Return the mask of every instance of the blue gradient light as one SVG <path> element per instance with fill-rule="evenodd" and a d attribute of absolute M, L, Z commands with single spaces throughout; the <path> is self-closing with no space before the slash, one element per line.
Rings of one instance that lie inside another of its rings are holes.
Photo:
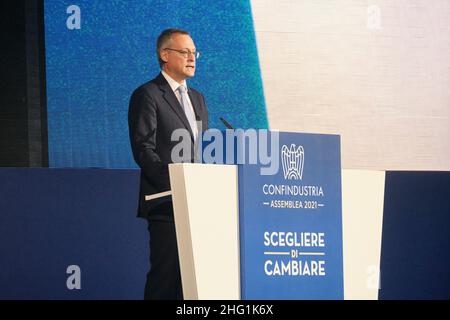
<path fill-rule="evenodd" d="M 177 27 L 190 31 L 198 49 L 203 54 L 199 61 L 196 76 L 187 83 L 204 94 L 210 113 L 210 127 L 224 128 L 218 117 L 225 117 L 234 127 L 249 128 L 267 128 L 267 118 L 250 4 L 250 1 L 197 1 L 193 0 L 173 1 L 126 1 L 80 0 L 75 3 L 81 9 L 81 29 L 68 30 L 66 21 L 70 14 L 66 13 L 67 8 L 74 3 L 69 1 L 46 0 L 45 5 L 45 23 L 48 113 L 49 161 L 51 167 L 98 167 L 121 168 L 135 167 L 129 144 L 127 118 L 129 98 L 134 88 L 158 75 L 159 68 L 154 50 L 157 36 L 164 28 Z"/>

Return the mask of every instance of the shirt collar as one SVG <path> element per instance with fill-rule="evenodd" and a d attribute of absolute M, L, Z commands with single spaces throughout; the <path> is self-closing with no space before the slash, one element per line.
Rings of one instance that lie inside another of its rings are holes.
<path fill-rule="evenodd" d="M 161 72 L 162 74 L 169 84 L 173 92 L 174 90 L 174 92 L 179 89 L 177 88 L 181 85 L 185 85 L 187 89 L 187 85 L 185 79 L 182 83 L 182 84 L 179 83 L 169 76 L 165 71 L 161 70 Z"/>

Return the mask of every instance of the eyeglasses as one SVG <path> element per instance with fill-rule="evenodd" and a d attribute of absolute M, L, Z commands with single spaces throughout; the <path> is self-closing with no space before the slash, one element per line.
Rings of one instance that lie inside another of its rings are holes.
<path fill-rule="evenodd" d="M 200 52 L 196 51 L 191 51 L 188 49 L 184 50 L 180 50 L 169 48 L 165 48 L 162 50 L 166 50 L 175 51 L 181 54 L 184 58 L 187 58 L 191 55 L 193 55 L 197 60 L 200 56 Z"/>

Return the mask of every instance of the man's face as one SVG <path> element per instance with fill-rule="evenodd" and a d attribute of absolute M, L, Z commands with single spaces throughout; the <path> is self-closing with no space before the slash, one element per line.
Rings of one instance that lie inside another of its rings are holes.
<path fill-rule="evenodd" d="M 163 66 L 163 70 L 169 74 L 172 78 L 178 82 L 181 82 L 187 78 L 195 76 L 195 55 L 191 53 L 185 54 L 174 50 L 178 50 L 186 52 L 195 52 L 196 50 L 195 45 L 192 39 L 189 35 L 181 34 L 173 34 L 168 44 L 162 48 L 168 48 L 161 51 L 161 59 L 166 62 Z M 172 50 L 166 50 L 171 48 Z"/>

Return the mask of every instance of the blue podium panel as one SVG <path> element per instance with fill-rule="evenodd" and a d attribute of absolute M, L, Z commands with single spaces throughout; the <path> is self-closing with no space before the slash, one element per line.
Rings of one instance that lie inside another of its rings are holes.
<path fill-rule="evenodd" d="M 58 169 L 0 168 L 0 299 L 143 299 L 145 276 L 148 269 L 148 239 L 145 221 L 136 218 L 139 182 L 139 170 L 67 169 Z"/>
<path fill-rule="evenodd" d="M 241 261 L 241 299 L 343 299 L 343 272 L 341 188 L 340 136 L 334 135 L 304 134 L 279 132 L 279 164 L 278 173 L 274 175 L 261 175 L 261 165 L 239 164 L 239 194 Z"/>

